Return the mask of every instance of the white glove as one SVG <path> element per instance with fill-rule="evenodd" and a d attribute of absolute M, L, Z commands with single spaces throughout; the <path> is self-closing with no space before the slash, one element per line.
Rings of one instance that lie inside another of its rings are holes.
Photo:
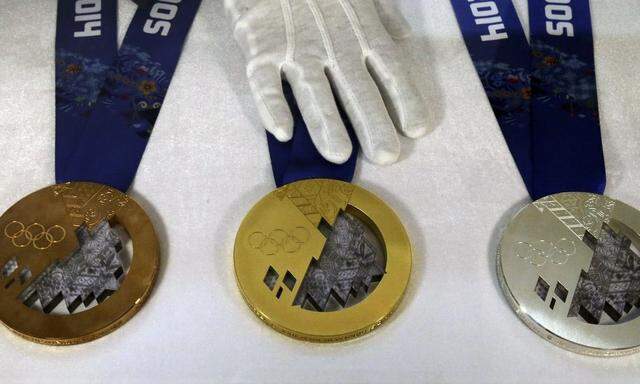
<path fill-rule="evenodd" d="M 403 38 L 410 34 L 410 28 L 391 0 L 225 0 L 225 6 L 234 26 L 234 35 L 248 58 L 247 74 L 263 124 L 280 141 L 289 141 L 293 134 L 293 118 L 283 93 L 282 82 L 283 78 L 289 82 L 314 144 L 323 157 L 334 163 L 344 163 L 352 154 L 352 144 L 339 113 L 332 91 L 332 86 L 353 125 L 364 154 L 375 163 L 388 164 L 396 161 L 401 153 L 396 128 L 409 137 L 415 138 L 427 133 L 425 105 L 401 62 L 402 56 L 392 37 Z"/>

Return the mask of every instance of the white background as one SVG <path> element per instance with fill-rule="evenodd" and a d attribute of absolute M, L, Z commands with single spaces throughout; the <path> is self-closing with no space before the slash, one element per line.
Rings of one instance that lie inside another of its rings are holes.
<path fill-rule="evenodd" d="M 86 345 L 54 348 L 29 343 L 0 328 L 0 383 L 49 382 L 405 382 L 519 382 L 554 383 L 637 382 L 640 375 L 640 355 L 613 359 L 586 357 L 566 352 L 539 338 L 518 320 L 499 291 L 494 270 L 496 241 L 509 216 L 529 199 L 464 46 L 448 0 L 400 0 L 416 31 L 415 39 L 403 45 L 414 59 L 414 69 L 425 98 L 433 133 L 416 142 L 405 141 L 400 163 L 383 168 L 361 160 L 355 181 L 385 199 L 399 214 L 411 236 L 415 249 L 414 270 L 408 293 L 397 314 L 384 327 L 363 338 L 342 344 L 320 345 L 294 341 L 271 330 L 252 315 L 236 288 L 232 265 L 234 235 L 243 216 L 259 198 L 273 189 L 266 143 L 244 76 L 243 58 L 232 37 L 220 0 L 204 0 L 131 193 L 150 212 L 163 243 L 162 273 L 149 302 L 138 315 L 113 334 Z M 54 182 L 54 60 L 55 0 L 1 0 L 0 17 L 0 206 L 3 210 L 28 193 Z M 640 208 L 638 155 L 640 150 L 640 3 L 634 0 L 616 1 L 592 0 L 599 92 L 608 179 L 608 194 Z M 129 1 L 120 1 L 120 29 L 122 37 L 135 8 Z M 521 17 L 526 21 L 526 1 L 517 1 Z"/>

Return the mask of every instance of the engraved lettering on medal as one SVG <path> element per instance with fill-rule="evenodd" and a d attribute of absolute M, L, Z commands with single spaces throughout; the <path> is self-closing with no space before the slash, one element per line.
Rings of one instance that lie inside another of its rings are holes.
<path fill-rule="evenodd" d="M 234 249 L 234 269 L 242 296 L 255 314 L 278 331 L 293 337 L 313 341 L 332 341 L 345 340 L 370 331 L 386 320 L 396 307 L 406 287 L 411 268 L 411 248 L 401 223 L 388 207 L 373 195 L 351 184 L 339 180 L 313 179 L 295 182 L 277 188 L 258 202 L 243 221 L 236 237 Z M 346 325 L 339 321 L 345 315 L 351 320 Z M 304 236 L 295 233 L 303 228 Z M 313 320 L 300 323 L 301 318 Z M 385 279 L 387 271 L 393 275 Z M 300 244 L 308 235 L 307 243 Z M 386 224 L 379 228 L 376 223 Z M 347 311 L 335 316 L 338 311 Z"/>
<path fill-rule="evenodd" d="M 640 211 L 626 204 L 599 194 L 584 192 L 562 192 L 545 197 L 529 205 L 518 213 L 505 230 L 497 251 L 497 272 L 502 290 L 518 316 L 532 330 L 554 344 L 571 351 L 596 356 L 616 356 L 636 352 L 640 346 L 640 335 L 636 330 L 640 317 L 640 228 L 639 224 Z M 578 240 L 560 223 L 566 223 L 574 217 L 586 228 Z M 565 262 L 560 265 L 553 262 Z"/>
<path fill-rule="evenodd" d="M 319 225 L 322 219 L 332 224 L 340 211 L 346 208 L 353 192 L 353 186 L 347 183 L 337 185 L 323 180 L 309 180 L 305 184 L 297 185 L 290 184 L 279 189 L 276 195 L 281 199 L 288 198 L 291 203 L 315 226 Z"/>
<path fill-rule="evenodd" d="M 570 257 L 576 254 L 577 250 L 577 246 L 574 241 L 565 238 L 561 238 L 556 242 L 541 240 L 535 241 L 531 243 L 520 241 L 514 245 L 515 254 L 521 259 L 536 267 L 541 267 L 550 262 L 556 265 L 562 265 L 566 263 Z"/>
<path fill-rule="evenodd" d="M 102 7 L 101 0 L 77 0 L 75 3 L 75 14 L 74 21 L 77 23 L 82 23 L 83 30 L 74 32 L 74 37 L 79 38 L 92 37 L 101 36 L 101 13 Z"/>
<path fill-rule="evenodd" d="M 159 34 L 163 36 L 167 36 L 172 26 L 171 21 L 176 17 L 178 10 L 178 5 L 182 0 L 163 0 L 154 4 L 150 11 L 149 17 L 146 21 L 143 30 L 147 34 Z"/>
<path fill-rule="evenodd" d="M 72 220 L 75 228 L 79 227 L 84 224 L 92 227 L 104 219 L 109 220 L 114 217 L 118 210 L 128 205 L 129 199 L 126 195 L 118 193 L 111 188 L 94 184 L 79 184 L 74 184 L 73 188 L 65 184 L 54 187 L 54 194 L 57 198 L 61 198 L 64 202 L 67 213 Z"/>
<path fill-rule="evenodd" d="M 61 225 L 54 225 L 47 228 L 38 222 L 27 225 L 19 221 L 12 221 L 4 227 L 4 235 L 11 240 L 12 245 L 18 248 L 23 248 L 31 246 L 38 250 L 45 250 L 63 241 L 66 236 L 66 231 Z"/>
<path fill-rule="evenodd" d="M 487 33 L 480 36 L 482 42 L 507 39 L 508 35 L 502 18 L 499 13 L 497 5 L 494 1 L 484 1 L 468 0 L 470 4 L 470 8 L 475 20 L 475 25 L 486 25 Z"/>
<path fill-rule="evenodd" d="M 546 30 L 549 35 L 560 36 L 574 37 L 574 27 L 572 23 L 573 13 L 571 6 L 570 7 L 571 0 L 546 0 L 545 12 L 546 22 Z"/>
<path fill-rule="evenodd" d="M 158 271 L 158 251 L 157 240 L 149 219 L 139 205 L 114 188 L 90 182 L 74 182 L 55 185 L 37 191 L 22 199 L 0 217 L 0 300 L 0 321 L 30 340 L 51 345 L 68 345 L 89 341 L 105 335 L 124 323 L 146 299 Z M 124 200 L 129 202 L 111 223 L 105 219 L 105 212 L 115 210 Z M 83 220 L 90 210 L 96 219 L 103 218 L 92 227 Z M 95 308 L 114 294 L 118 295 L 117 301 L 110 300 L 106 307 Z M 126 293 L 118 293 L 125 278 L 129 283 Z M 129 270 L 139 271 L 127 277 Z"/>

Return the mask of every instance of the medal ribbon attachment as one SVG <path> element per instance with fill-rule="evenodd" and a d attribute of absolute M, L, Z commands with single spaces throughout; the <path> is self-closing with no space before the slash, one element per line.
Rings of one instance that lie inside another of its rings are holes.
<path fill-rule="evenodd" d="M 568 191 L 580 191 L 600 194 L 605 190 L 606 178 L 599 122 L 591 20 L 588 0 L 561 0 L 529 1 L 529 17 L 531 36 L 529 44 L 512 2 L 508 0 L 480 1 L 468 0 L 451 0 L 452 4 L 467 47 L 507 143 L 531 197 L 535 200 L 551 194 Z"/>
<path fill-rule="evenodd" d="M 56 40 L 56 177 L 58 184 L 37 191 L 23 198 L 0 216 L 0 283 L 5 288 L 0 294 L 0 322 L 16 333 L 32 341 L 53 345 L 69 345 L 91 341 L 114 331 L 138 312 L 150 294 L 158 273 L 160 248 L 151 220 L 136 201 L 123 193 L 132 182 L 177 64 L 188 31 L 197 11 L 200 0 L 155 0 L 146 7 L 138 7 L 121 47 L 117 50 L 117 0 L 59 0 Z M 132 257 L 120 253 L 126 248 L 126 239 L 120 233 L 125 231 L 133 246 Z M 58 308 L 62 302 L 66 308 Z"/>
<path fill-rule="evenodd" d="M 117 0 L 59 0 L 56 40 L 56 182 L 89 181 L 109 185 L 123 191 L 128 189 L 135 175 L 176 68 L 187 35 L 201 0 L 156 0 L 138 8 L 128 29 L 121 47 L 117 50 Z"/>
<path fill-rule="evenodd" d="M 234 267 L 239 288 L 247 304 L 257 316 L 278 331 L 295 338 L 318 342 L 336 342 L 358 337 L 378 327 L 395 311 L 408 284 L 411 268 L 411 244 L 400 220 L 386 204 L 369 192 L 350 183 L 353 178 L 359 150 L 357 138 L 348 118 L 338 102 L 338 108 L 353 145 L 353 152 L 344 164 L 335 164 L 324 159 L 313 143 L 290 86 L 284 81 L 283 90 L 294 119 L 294 132 L 291 141 L 281 142 L 268 132 L 267 137 L 275 182 L 278 188 L 254 205 L 239 228 L 234 248 Z"/>
<path fill-rule="evenodd" d="M 287 142 L 280 142 L 271 134 L 267 132 L 268 144 L 274 177 L 277 187 L 301 180 L 312 179 L 334 179 L 349 182 L 353 179 L 359 150 L 358 143 L 355 133 L 344 111 L 339 107 L 340 113 L 353 145 L 353 151 L 349 159 L 344 164 L 334 164 L 323 158 L 314 145 L 296 102 L 291 88 L 287 83 L 283 83 L 283 90 L 294 118 L 294 131 L 292 139 Z"/>

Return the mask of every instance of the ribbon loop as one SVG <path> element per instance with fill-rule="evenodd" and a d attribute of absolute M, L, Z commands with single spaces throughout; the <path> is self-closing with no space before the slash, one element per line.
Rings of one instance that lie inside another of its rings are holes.
<path fill-rule="evenodd" d="M 135 175 L 170 84 L 189 30 L 201 0 L 155 0 L 147 7 L 138 8 L 129 27 L 121 47 L 116 51 L 116 0 L 59 0 L 56 46 L 57 63 L 56 80 L 57 111 L 56 178 L 58 183 L 69 181 L 90 181 L 109 185 L 123 191 L 128 189 Z M 78 21 L 93 24 L 77 26 Z"/>
<path fill-rule="evenodd" d="M 271 134 L 267 132 L 268 145 L 270 153 L 273 172 L 276 186 L 279 187 L 296 181 L 315 178 L 334 179 L 349 182 L 353 179 L 359 151 L 357 137 L 343 109 L 338 105 L 339 110 L 354 147 L 350 157 L 344 164 L 335 164 L 323 158 L 314 145 L 295 100 L 291 87 L 285 82 L 283 86 L 284 93 L 294 118 L 294 131 L 293 138 L 287 142 L 280 142 Z"/>
<path fill-rule="evenodd" d="M 527 40 L 511 0 L 476 1 L 472 0 L 451 0 L 467 47 L 507 143 L 531 197 L 535 200 L 551 194 L 568 191 L 603 193 L 606 183 L 605 168 L 599 123 L 589 0 L 559 0 L 529 1 L 529 12 L 531 31 L 531 47 Z"/>

